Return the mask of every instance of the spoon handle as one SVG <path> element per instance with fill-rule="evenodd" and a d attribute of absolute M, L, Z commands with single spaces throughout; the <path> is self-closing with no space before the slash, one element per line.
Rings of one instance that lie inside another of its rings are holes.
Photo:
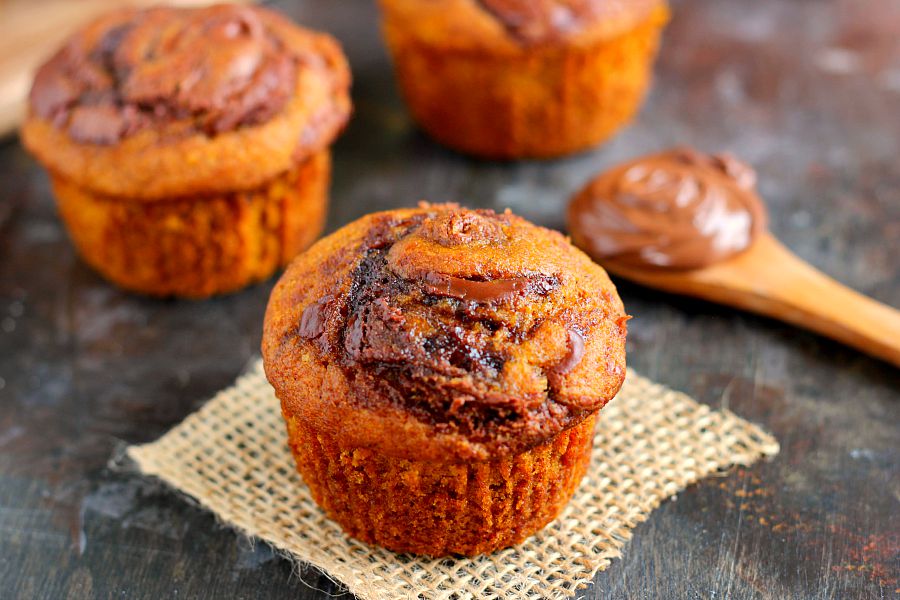
<path fill-rule="evenodd" d="M 758 238 L 748 251 L 722 263 L 684 274 L 623 271 L 622 275 L 641 283 L 669 291 L 695 296 L 775 318 L 816 332 L 900 367 L 900 311 L 865 296 L 833 280 L 796 256 L 767 232 Z"/>

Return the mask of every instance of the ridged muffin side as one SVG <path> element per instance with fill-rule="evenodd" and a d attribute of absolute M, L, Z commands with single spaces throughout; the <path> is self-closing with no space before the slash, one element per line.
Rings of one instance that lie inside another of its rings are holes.
<path fill-rule="evenodd" d="M 520 453 L 492 460 L 467 463 L 450 463 L 392 458 L 367 448 L 343 446 L 338 439 L 293 417 L 286 416 L 289 444 L 298 468 L 314 499 L 348 534 L 360 540 L 396 551 L 437 556 L 454 554 L 475 555 L 520 543 L 544 527 L 556 517 L 572 496 L 586 472 L 590 457 L 596 415 L 592 414 L 573 428 L 563 431 L 547 442 Z"/>
<path fill-rule="evenodd" d="M 100 196 L 57 175 L 51 177 L 59 211 L 71 238 L 83 259 L 106 278 L 124 289 L 148 295 L 199 298 L 238 290 L 249 284 L 266 279 L 314 241 L 323 229 L 327 211 L 330 151 L 322 150 L 256 189 L 156 202 L 138 202 Z"/>

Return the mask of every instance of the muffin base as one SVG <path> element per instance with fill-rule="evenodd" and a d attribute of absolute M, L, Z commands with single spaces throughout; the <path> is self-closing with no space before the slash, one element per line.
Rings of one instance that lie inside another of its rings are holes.
<path fill-rule="evenodd" d="M 331 435 L 286 415 L 289 443 L 300 473 L 307 484 L 316 503 L 352 537 L 396 551 L 437 556 L 454 554 L 471 555 L 486 553 L 518 543 L 542 528 L 556 517 L 570 498 L 586 471 L 589 463 L 596 417 L 595 412 L 576 426 L 560 433 L 550 441 L 513 456 L 492 461 L 455 464 L 397 459 L 379 454 L 369 449 L 341 447 Z"/>
<path fill-rule="evenodd" d="M 323 149 L 258 189 L 211 196 L 164 199 L 151 202 L 100 196 L 55 174 L 51 178 L 59 210 L 74 243 L 83 259 L 110 281 L 126 289 L 150 295 L 201 298 L 233 291 L 266 278 L 313 242 L 322 230 L 326 214 L 328 185 L 330 176 L 330 152 Z"/>
<path fill-rule="evenodd" d="M 384 31 L 395 65 L 401 90 L 414 117 L 421 127 L 439 142 L 462 152 L 490 158 L 545 158 L 576 152 L 603 141 L 633 118 L 648 88 L 661 30 L 668 17 L 667 8 L 659 7 L 639 26 L 626 33 L 585 46 L 533 48 L 514 53 L 499 51 L 448 49 L 428 45 L 399 27 L 393 27 L 390 15 L 385 16 Z"/>

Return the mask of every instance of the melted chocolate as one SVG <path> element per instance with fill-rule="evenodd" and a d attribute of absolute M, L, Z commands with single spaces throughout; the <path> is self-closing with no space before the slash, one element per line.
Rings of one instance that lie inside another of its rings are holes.
<path fill-rule="evenodd" d="M 434 273 L 430 273 L 425 276 L 426 283 L 426 289 L 430 294 L 453 297 L 462 300 L 478 302 L 496 302 L 509 297 L 514 294 L 525 291 L 529 285 L 530 281 L 528 277 L 512 278 L 504 278 L 485 281 L 478 281 Z"/>
<path fill-rule="evenodd" d="M 755 174 L 749 166 L 730 155 L 708 155 L 692 150 L 680 148 L 634 160 L 602 173 L 574 198 L 569 208 L 569 227 L 574 241 L 599 262 L 626 267 L 688 269 L 700 268 L 726 259 L 747 249 L 766 227 L 766 211 L 755 191 Z"/>
<path fill-rule="evenodd" d="M 564 2 L 556 0 L 478 0 L 479 4 L 499 21 L 510 34 L 524 44 L 546 42 L 584 27 L 584 22 L 592 17 L 594 0 L 571 0 Z"/>
<path fill-rule="evenodd" d="M 567 341 L 568 352 L 565 358 L 556 365 L 555 369 L 558 374 L 566 374 L 575 368 L 580 362 L 585 352 L 584 337 L 577 331 L 571 328 L 568 332 Z"/>
<path fill-rule="evenodd" d="M 29 97 L 32 112 L 66 130 L 75 141 L 96 144 L 111 144 L 142 129 L 177 120 L 190 120 L 191 128 L 212 135 L 244 126 L 266 122 L 285 105 L 295 86 L 299 60 L 267 26 L 258 9 L 231 5 L 219 5 L 201 9 L 155 8 L 143 10 L 124 10 L 108 15 L 78 33 L 38 71 Z"/>
<path fill-rule="evenodd" d="M 569 35 L 576 34 L 599 20 L 620 17 L 625 10 L 645 10 L 649 3 L 645 0 L 630 0 L 626 3 L 619 0 L 477 0 L 478 4 L 501 24 L 513 38 L 523 45 L 534 45 L 556 41 Z"/>
<path fill-rule="evenodd" d="M 297 334 L 304 339 L 314 339 L 322 335 L 325 329 L 326 317 L 325 311 L 329 303 L 333 300 L 333 296 L 325 296 L 312 304 L 308 305 L 301 314 L 301 320 L 297 330 Z"/>
<path fill-rule="evenodd" d="M 519 346 L 534 335 L 541 322 L 538 310 L 533 320 L 521 319 L 511 303 L 520 299 L 532 303 L 552 302 L 552 294 L 562 285 L 558 276 L 538 275 L 490 276 L 490 264 L 480 265 L 483 278 L 476 280 L 441 271 L 449 266 L 443 262 L 430 265 L 430 271 L 401 272 L 394 271 L 389 257 L 400 260 L 397 250 L 414 252 L 416 247 L 400 245 L 411 239 L 428 239 L 471 259 L 470 248 L 484 244 L 503 243 L 508 216 L 490 211 L 468 211 L 453 207 L 402 222 L 383 220 L 369 232 L 360 249 L 363 257 L 352 272 L 348 293 L 341 299 L 324 298 L 304 308 L 296 335 L 314 340 L 324 354 L 335 357 L 357 389 L 357 397 L 374 401 L 387 398 L 445 431 L 464 431 L 475 437 L 502 422 L 514 423 L 555 395 L 544 382 L 531 393 L 510 393 L 503 383 L 504 367 Z M 584 352 L 582 337 L 569 336 L 567 360 L 573 369 Z M 584 408 L 558 405 L 559 419 L 578 419 Z"/>

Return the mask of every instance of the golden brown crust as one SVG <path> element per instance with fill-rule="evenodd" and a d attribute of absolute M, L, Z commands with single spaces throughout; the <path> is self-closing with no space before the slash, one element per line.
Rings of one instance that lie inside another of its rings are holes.
<path fill-rule="evenodd" d="M 292 168 L 297 162 L 329 145 L 345 123 L 350 111 L 348 66 L 338 44 L 331 37 L 298 27 L 274 12 L 260 8 L 219 6 L 205 9 L 157 9 L 111 13 L 75 35 L 40 72 L 22 134 L 25 145 L 53 172 L 98 194 L 140 200 L 157 200 L 255 189 Z M 174 39 L 187 38 L 194 45 L 182 49 L 174 42 L 168 61 L 141 54 L 154 38 L 134 28 L 135 39 L 109 34 L 149 13 L 173 28 L 184 28 Z M 119 45 L 129 79 L 110 89 L 109 74 L 85 58 L 101 43 Z M 241 39 L 241 45 L 215 44 L 214 31 L 189 32 L 208 23 L 240 27 L 251 22 L 264 31 L 268 46 Z M 247 68 L 247 56 L 260 62 L 249 83 L 241 87 L 227 74 Z M 194 81 L 199 94 L 187 94 L 177 91 Z M 203 48 L 207 36 L 209 52 L 201 53 L 193 46 Z M 222 10 L 238 21 L 222 21 Z M 114 131 L 103 128 L 112 121 L 118 123 Z M 161 76 L 173 70 L 171 81 Z"/>
<path fill-rule="evenodd" d="M 628 21 L 629 28 L 612 35 L 574 42 L 567 41 L 550 45 L 522 46 L 496 36 L 499 42 L 467 48 L 427 33 L 427 22 L 416 25 L 386 9 L 383 25 L 403 95 L 416 121 L 439 142 L 457 150 L 491 158 L 552 157 L 579 151 L 601 142 L 632 119 L 648 87 L 661 29 L 668 17 L 666 6 L 659 3 L 639 21 Z"/>
<path fill-rule="evenodd" d="M 199 198 L 171 199 L 151 204 L 98 196 L 57 175 L 52 178 L 60 213 L 81 256 L 109 280 L 126 289 L 152 295 L 197 298 L 233 291 L 268 277 L 310 244 L 321 233 L 326 213 L 330 164 L 329 151 L 322 150 L 281 176 L 277 177 L 258 189 Z"/>
<path fill-rule="evenodd" d="M 632 29 L 647 19 L 653 11 L 667 6 L 665 0 L 380 0 L 380 4 L 387 20 L 424 45 L 443 48 L 448 51 L 487 52 L 494 54 L 524 54 L 537 47 L 565 46 L 569 48 L 592 46 L 599 41 L 616 37 Z"/>
<path fill-rule="evenodd" d="M 341 440 L 298 419 L 287 416 L 289 444 L 301 473 L 315 500 L 350 535 L 365 542 L 377 544 L 395 551 L 440 556 L 451 554 L 477 555 L 516 544 L 543 528 L 559 514 L 585 474 L 589 461 L 596 415 L 592 414 L 578 425 L 557 435 L 543 444 L 518 454 L 489 461 L 461 464 L 395 459 L 364 448 L 344 447 Z"/>
<path fill-rule="evenodd" d="M 619 298 L 604 271 L 555 232 L 534 226 L 513 215 L 461 209 L 453 205 L 424 205 L 420 208 L 377 213 L 363 218 L 326 237 L 293 262 L 274 290 L 266 314 L 263 349 L 266 372 L 287 414 L 333 435 L 345 446 L 373 448 L 393 457 L 452 462 L 508 456 L 544 442 L 603 406 L 618 390 L 624 378 L 625 315 Z"/>

